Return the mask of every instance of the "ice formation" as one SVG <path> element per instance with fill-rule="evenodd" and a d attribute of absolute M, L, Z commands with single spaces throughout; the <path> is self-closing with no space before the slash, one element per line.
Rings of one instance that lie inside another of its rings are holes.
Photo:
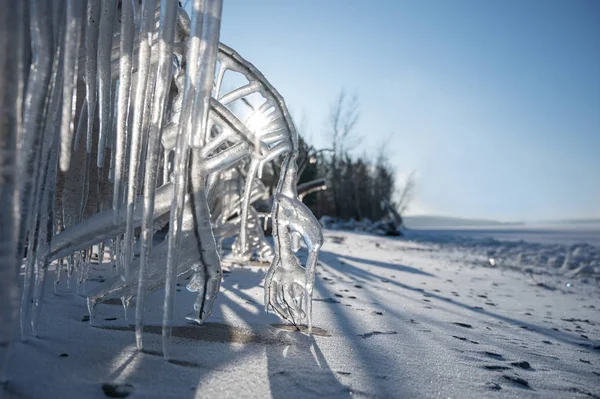
<path fill-rule="evenodd" d="M 202 324 L 210 314 L 220 286 L 222 241 L 236 236 L 231 255 L 241 263 L 254 257 L 271 263 L 265 283 L 265 306 L 294 324 L 305 318 L 311 328 L 311 301 L 317 256 L 323 240 L 319 223 L 297 197 L 297 134 L 282 97 L 253 65 L 219 41 L 222 0 L 192 0 L 191 19 L 175 0 L 52 0 L 2 1 L 0 32 L 0 108 L 4 115 L 0 130 L 0 260 L 0 362 L 6 359 L 20 302 L 21 337 L 35 336 L 50 264 L 54 266 L 57 284 L 65 268 L 68 285 L 76 273 L 78 292 L 87 295 L 92 324 L 95 304 L 111 298 L 121 300 L 126 311 L 135 302 L 136 346 L 143 348 L 144 297 L 147 291 L 165 285 L 163 313 L 163 352 L 168 359 L 176 278 L 184 273 L 193 273 L 187 288 L 198 295 L 188 319 Z M 270 215 L 253 207 L 257 201 L 268 201 L 268 191 L 260 179 L 264 166 L 283 155 L 284 159 Z M 116 276 L 87 292 L 86 280 L 93 255 L 115 263 Z M 261 226 L 272 217 L 275 248 L 271 248 Z M 304 267 L 295 255 L 302 239 L 310 254 Z M 154 233 L 168 225 L 168 239 L 155 243 Z M 315 190 L 325 185 L 319 180 L 303 190 Z M 23 288 L 19 293 L 18 276 L 20 268 L 24 277 Z M 223 84 L 231 74 L 237 85 Z"/>

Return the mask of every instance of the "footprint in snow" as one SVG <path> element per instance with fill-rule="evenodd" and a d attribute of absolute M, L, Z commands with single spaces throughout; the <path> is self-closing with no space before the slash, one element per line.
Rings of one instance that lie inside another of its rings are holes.
<path fill-rule="evenodd" d="M 489 382 L 485 384 L 485 387 L 489 390 L 495 391 L 499 391 L 503 388 L 498 384 L 493 382 Z"/>
<path fill-rule="evenodd" d="M 375 335 L 394 335 L 398 333 L 395 331 L 383 332 L 377 331 L 374 331 L 370 332 L 362 334 L 359 334 L 357 335 L 365 339 Z"/>
<path fill-rule="evenodd" d="M 325 298 L 323 299 L 314 299 L 314 301 L 322 302 L 327 303 L 341 303 L 341 302 L 335 299 L 331 298 Z"/>
<path fill-rule="evenodd" d="M 497 371 L 501 371 L 510 370 L 511 368 L 512 367 L 497 365 L 484 365 L 483 368 L 488 370 Z"/>
<path fill-rule="evenodd" d="M 479 342 L 470 340 L 469 339 L 465 337 L 455 336 L 453 335 L 452 337 L 462 341 L 467 341 L 473 344 L 479 344 Z"/>
<path fill-rule="evenodd" d="M 126 384 L 120 384 L 104 383 L 102 385 L 102 389 L 105 395 L 105 396 L 113 398 L 124 398 L 130 395 L 131 391 L 132 393 L 134 388 L 131 384 L 124 383 Z"/>
<path fill-rule="evenodd" d="M 513 375 L 503 374 L 503 378 L 509 381 L 515 385 L 522 387 L 522 388 L 531 389 L 529 385 L 528 381 L 520 377 Z"/>
<path fill-rule="evenodd" d="M 503 355 L 497 353 L 486 351 L 482 351 L 484 352 L 478 352 L 481 354 L 487 357 L 488 357 L 492 358 L 496 360 L 504 361 L 506 360 L 503 356 Z"/>
<path fill-rule="evenodd" d="M 521 361 L 519 362 L 515 362 L 511 363 L 511 365 L 519 368 L 527 370 L 531 370 L 532 368 L 529 362 L 525 361 Z"/>
<path fill-rule="evenodd" d="M 466 328 L 472 329 L 472 325 L 466 323 L 456 322 L 451 323 L 461 327 Z"/>

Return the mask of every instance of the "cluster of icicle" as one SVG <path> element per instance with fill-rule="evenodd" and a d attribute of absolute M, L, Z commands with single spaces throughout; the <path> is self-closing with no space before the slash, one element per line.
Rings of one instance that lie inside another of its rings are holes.
<path fill-rule="evenodd" d="M 126 309 L 135 302 L 135 327 L 138 349 L 142 349 L 144 299 L 148 290 L 164 285 L 163 328 L 163 351 L 168 359 L 177 276 L 192 271 L 188 289 L 199 294 L 188 319 L 202 323 L 210 313 L 221 282 L 220 244 L 225 237 L 237 236 L 233 252 L 246 259 L 254 249 L 259 257 L 272 259 L 265 284 L 265 309 L 273 309 L 283 318 L 295 323 L 305 318 L 311 327 L 311 302 L 317 255 L 323 241 L 319 223 L 297 197 L 297 137 L 291 118 L 280 95 L 255 67 L 219 41 L 222 0 L 193 0 L 191 17 L 173 0 L 2 0 L 0 28 L 0 193 L 0 362 L 6 357 L 20 303 L 22 338 L 36 334 L 49 266 L 55 266 L 56 283 L 64 272 L 77 275 L 78 292 L 87 295 L 92 323 L 94 305 L 109 298 L 121 298 Z M 260 178 L 264 165 L 284 155 L 280 178 L 271 206 L 275 249 L 265 240 L 259 213 L 250 204 L 266 192 Z M 85 283 L 93 255 L 104 261 L 106 245 L 118 276 L 86 293 Z M 222 88 L 225 74 L 239 74 L 245 83 L 227 91 Z M 302 239 L 309 252 L 307 264 L 302 266 L 295 255 Z M 154 244 L 154 233 L 168 225 L 168 239 Z M 21 293 L 18 287 L 19 270 L 25 276 Z M 242 184 L 241 192 L 231 187 Z"/>

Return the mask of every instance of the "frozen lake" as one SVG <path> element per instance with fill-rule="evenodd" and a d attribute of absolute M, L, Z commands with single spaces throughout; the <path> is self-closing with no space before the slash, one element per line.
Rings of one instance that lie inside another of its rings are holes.
<path fill-rule="evenodd" d="M 595 246 L 600 248 L 600 223 L 580 223 L 582 224 L 528 225 L 492 226 L 462 227 L 426 228 L 419 228 L 413 229 L 414 231 L 443 236 L 452 235 L 473 238 L 491 238 L 501 241 L 522 241 L 550 245 L 556 244 L 565 245 L 586 244 Z"/>

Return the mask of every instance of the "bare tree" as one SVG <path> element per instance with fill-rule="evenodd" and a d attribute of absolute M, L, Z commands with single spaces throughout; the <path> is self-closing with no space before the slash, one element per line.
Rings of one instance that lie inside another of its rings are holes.
<path fill-rule="evenodd" d="M 410 205 L 411 202 L 414 197 L 415 188 L 416 184 L 416 171 L 413 170 L 407 177 L 404 184 L 402 189 L 398 193 L 398 199 L 396 204 L 396 208 L 399 214 L 403 215 Z"/>
<path fill-rule="evenodd" d="M 331 192 L 336 216 L 340 216 L 342 209 L 342 199 L 346 194 L 341 180 L 342 176 L 338 163 L 343 160 L 344 154 L 352 149 L 358 144 L 358 140 L 356 136 L 356 128 L 359 118 L 359 106 L 358 97 L 355 95 L 349 98 L 343 88 L 332 105 L 331 104 L 328 121 L 328 130 L 331 140 L 331 147 L 333 151 L 330 174 L 331 186 Z"/>
<path fill-rule="evenodd" d="M 356 126 L 358 122 L 360 114 L 358 96 L 355 94 L 349 98 L 343 88 L 330 108 L 328 122 L 328 128 L 331 139 L 334 154 L 338 156 L 346 151 L 350 151 L 360 142 L 356 135 Z"/>

